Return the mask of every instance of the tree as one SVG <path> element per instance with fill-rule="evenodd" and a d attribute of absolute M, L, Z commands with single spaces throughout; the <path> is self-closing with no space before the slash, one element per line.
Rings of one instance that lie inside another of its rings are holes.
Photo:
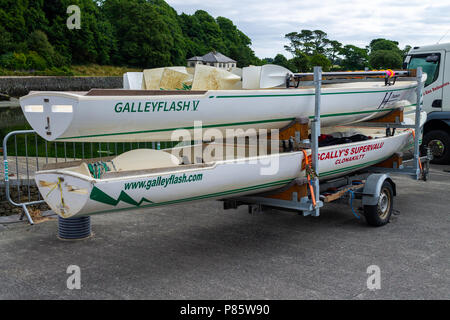
<path fill-rule="evenodd" d="M 290 60 L 289 59 L 289 64 L 293 66 L 293 70 L 290 71 L 299 72 L 306 72 L 310 71 L 311 67 L 309 56 L 304 53 L 300 51 L 297 51 L 295 56 Z"/>
<path fill-rule="evenodd" d="M 376 39 L 375 39 L 370 42 L 369 47 L 371 53 L 376 51 L 379 50 L 386 50 L 401 51 L 398 47 L 399 42 L 380 38 Z"/>
<path fill-rule="evenodd" d="M 290 70 L 294 69 L 294 66 L 292 65 L 292 61 L 288 60 L 285 56 L 281 54 L 277 54 L 273 60 L 273 62 L 272 63 L 286 68 Z"/>
<path fill-rule="evenodd" d="M 325 72 L 329 71 L 332 65 L 331 62 L 325 55 L 317 53 L 317 54 L 312 55 L 309 60 L 310 64 L 312 67 L 317 66 L 321 66 L 324 72 L 325 70 Z"/>
<path fill-rule="evenodd" d="M 368 49 L 360 48 L 353 45 L 346 45 L 342 48 L 341 53 L 344 57 L 342 61 L 342 65 L 344 69 L 351 70 L 362 70 L 368 66 L 368 55 L 367 53 Z"/>
<path fill-rule="evenodd" d="M 401 55 L 397 52 L 393 50 L 377 50 L 370 55 L 369 60 L 370 65 L 374 68 L 379 69 L 392 69 L 401 68 L 403 59 Z"/>
<path fill-rule="evenodd" d="M 285 49 L 295 55 L 298 50 L 308 55 L 317 54 L 317 53 L 322 54 L 326 52 L 326 46 L 330 43 L 325 32 L 321 30 L 313 30 L 315 31 L 307 30 L 301 30 L 301 33 L 293 32 L 289 33 L 284 36 L 290 41 L 290 44 L 285 46 Z"/>
<path fill-rule="evenodd" d="M 329 60 L 331 61 L 332 65 L 334 65 L 337 63 L 338 59 L 338 55 L 341 53 L 342 49 L 342 45 L 339 41 L 333 40 L 327 40 L 328 44 L 328 48 L 327 48 L 325 53 Z"/>
<path fill-rule="evenodd" d="M 402 52 L 403 60 L 411 49 L 412 47 L 410 45 L 406 45 L 404 49 L 403 48 Z"/>

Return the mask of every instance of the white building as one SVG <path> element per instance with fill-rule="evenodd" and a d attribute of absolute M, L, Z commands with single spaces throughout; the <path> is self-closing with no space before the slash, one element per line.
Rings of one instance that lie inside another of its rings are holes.
<path fill-rule="evenodd" d="M 218 52 L 214 51 L 208 53 L 203 56 L 195 56 L 191 58 L 187 59 L 187 66 L 190 67 L 195 67 L 196 64 L 202 64 L 221 68 L 228 69 L 235 67 L 236 67 L 236 61 Z"/>

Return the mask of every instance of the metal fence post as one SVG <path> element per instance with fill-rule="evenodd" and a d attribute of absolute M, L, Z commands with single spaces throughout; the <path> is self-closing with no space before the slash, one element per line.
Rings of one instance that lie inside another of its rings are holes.
<path fill-rule="evenodd" d="M 422 132 L 420 125 L 420 119 L 422 108 L 422 67 L 418 67 L 416 72 L 417 88 L 416 94 L 417 96 L 416 100 L 415 121 L 415 126 L 414 131 L 415 129 L 414 150 L 414 169 L 416 173 L 416 180 L 418 180 L 420 176 L 420 164 L 419 166 L 420 157 L 419 142 Z"/>
<path fill-rule="evenodd" d="M 4 137 L 3 142 L 3 150 L 4 170 L 5 192 L 6 198 L 11 204 L 15 206 L 22 207 L 25 215 L 26 215 L 29 222 L 33 226 L 34 222 L 30 215 L 26 206 L 28 205 L 39 204 L 44 202 L 43 200 L 35 201 L 29 201 L 25 203 L 17 203 L 11 199 L 10 192 L 10 185 L 8 169 L 7 144 L 9 137 L 15 135 L 20 134 L 24 134 L 35 133 L 35 130 L 22 130 L 18 131 L 14 131 L 9 133 Z M 21 219 L 24 217 L 22 213 Z"/>
<path fill-rule="evenodd" d="M 311 144 L 312 166 L 314 172 L 319 173 L 319 168 L 318 153 L 319 143 L 318 138 L 320 134 L 320 118 L 321 96 L 322 74 L 322 69 L 319 65 L 314 68 L 315 101 L 315 109 L 314 118 L 312 122 L 311 135 Z M 319 178 L 315 176 L 314 181 L 314 188 L 315 198 L 317 202 L 320 201 Z M 319 208 L 317 204 L 313 214 L 315 216 L 319 216 Z"/>

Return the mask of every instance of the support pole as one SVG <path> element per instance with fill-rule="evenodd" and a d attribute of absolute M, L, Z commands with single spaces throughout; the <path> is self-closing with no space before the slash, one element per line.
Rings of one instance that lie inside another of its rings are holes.
<path fill-rule="evenodd" d="M 422 67 L 418 67 L 416 76 L 417 84 L 417 88 L 416 92 L 417 96 L 416 101 L 415 120 L 415 124 L 414 155 L 414 170 L 416 173 L 416 180 L 420 179 L 420 168 L 419 163 L 420 159 L 419 141 L 422 134 L 420 124 L 420 117 L 422 109 Z"/>
<path fill-rule="evenodd" d="M 315 172 L 318 173 L 318 153 L 319 143 L 318 138 L 320 134 L 320 118 L 321 96 L 322 74 L 322 68 L 317 65 L 314 69 L 315 100 L 315 109 L 314 118 L 312 122 L 311 137 L 311 147 L 312 167 Z M 315 197 L 318 202 L 320 198 L 319 181 L 318 177 L 315 176 L 313 185 L 314 189 Z M 315 212 L 313 213 L 314 217 L 319 215 L 319 208 L 316 204 Z"/>

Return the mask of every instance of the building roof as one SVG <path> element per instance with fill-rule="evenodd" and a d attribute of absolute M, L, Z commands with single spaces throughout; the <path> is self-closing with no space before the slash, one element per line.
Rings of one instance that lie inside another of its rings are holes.
<path fill-rule="evenodd" d="M 198 56 L 193 56 L 195 57 L 192 57 L 186 60 L 191 61 L 203 61 L 202 57 Z"/>
<path fill-rule="evenodd" d="M 209 63 L 236 63 L 236 61 L 224 55 L 219 52 L 212 51 L 202 56 L 203 57 L 196 56 L 188 59 L 188 61 L 201 61 Z"/>

